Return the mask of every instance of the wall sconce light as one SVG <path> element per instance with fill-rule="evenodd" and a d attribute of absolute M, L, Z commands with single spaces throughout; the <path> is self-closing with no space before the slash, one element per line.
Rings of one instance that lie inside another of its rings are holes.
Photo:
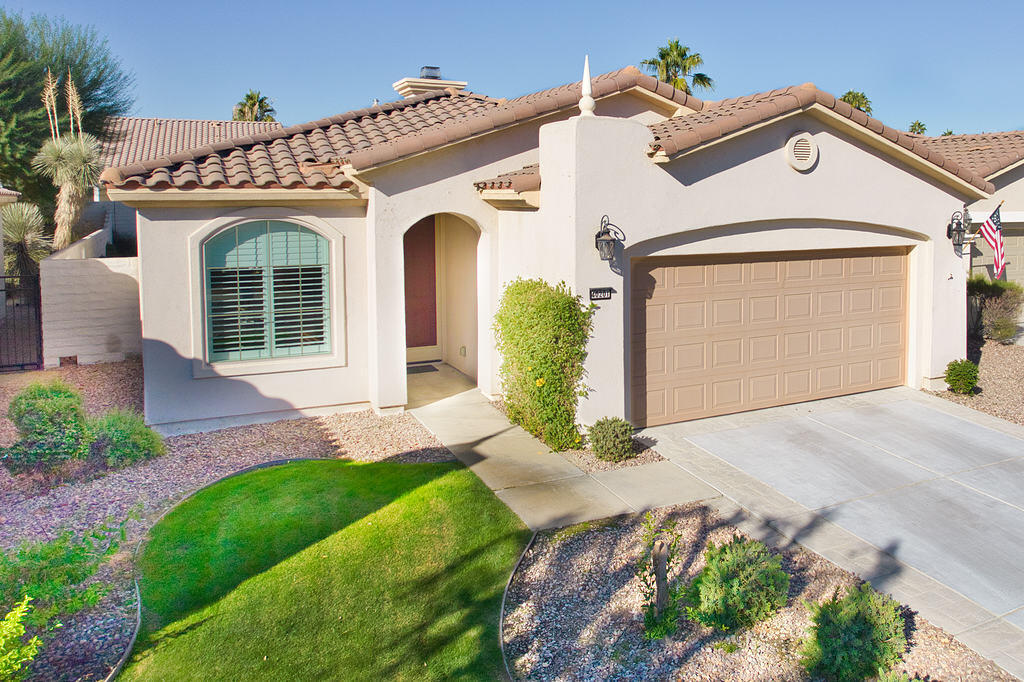
<path fill-rule="evenodd" d="M 964 243 L 968 225 L 970 224 L 970 216 L 965 206 L 964 211 L 954 211 L 947 226 L 947 238 L 949 238 L 956 249 L 961 249 Z"/>
<path fill-rule="evenodd" d="M 611 261 L 614 256 L 615 244 L 625 241 L 625 234 L 620 228 L 610 222 L 608 215 L 604 215 L 601 220 L 599 231 L 595 234 L 595 246 L 602 261 Z"/>

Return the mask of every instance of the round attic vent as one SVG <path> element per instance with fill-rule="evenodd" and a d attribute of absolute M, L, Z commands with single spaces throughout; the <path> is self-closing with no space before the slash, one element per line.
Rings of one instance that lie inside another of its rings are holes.
<path fill-rule="evenodd" d="M 792 136 L 788 141 L 786 147 L 786 154 L 789 165 L 798 171 L 806 171 L 812 168 L 818 160 L 818 148 L 812 136 L 808 133 L 804 132 L 800 132 Z"/>

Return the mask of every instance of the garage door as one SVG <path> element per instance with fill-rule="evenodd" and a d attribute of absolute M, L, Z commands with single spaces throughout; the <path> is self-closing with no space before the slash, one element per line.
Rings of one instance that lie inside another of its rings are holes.
<path fill-rule="evenodd" d="M 655 425 L 895 386 L 904 384 L 907 328 L 907 258 L 905 249 L 874 249 L 868 250 L 801 252 L 640 259 L 633 262 L 632 291 L 632 418 L 637 425 Z"/>

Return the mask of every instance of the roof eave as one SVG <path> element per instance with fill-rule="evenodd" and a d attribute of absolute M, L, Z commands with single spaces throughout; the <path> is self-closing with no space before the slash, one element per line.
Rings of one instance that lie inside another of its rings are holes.
<path fill-rule="evenodd" d="M 1006 173 L 1016 169 L 1024 165 L 1024 156 L 1021 158 L 1008 165 L 1007 165 L 984 176 L 987 181 L 992 182 L 994 178 L 996 178 Z"/>
<path fill-rule="evenodd" d="M 540 190 L 533 190 L 520 192 L 512 189 L 484 189 L 478 191 L 480 198 L 484 201 L 497 209 L 516 210 L 534 210 L 540 208 Z"/>
<path fill-rule="evenodd" d="M 326 204 L 342 206 L 366 206 L 367 198 L 356 188 L 232 188 L 228 187 L 212 188 L 166 188 L 160 189 L 146 188 L 122 189 L 114 187 L 106 187 L 106 195 L 112 201 L 118 201 L 134 208 L 192 205 L 205 205 L 234 206 L 238 205 L 257 206 L 289 204 Z"/>

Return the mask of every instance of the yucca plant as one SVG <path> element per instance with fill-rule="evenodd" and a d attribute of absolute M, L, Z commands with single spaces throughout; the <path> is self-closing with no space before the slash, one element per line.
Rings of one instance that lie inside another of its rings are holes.
<path fill-rule="evenodd" d="M 50 120 L 51 138 L 44 143 L 32 162 L 33 169 L 51 180 L 58 189 L 54 218 L 55 228 L 52 246 L 55 251 L 69 246 L 73 240 L 73 229 L 80 216 L 88 189 L 96 184 L 103 169 L 100 144 L 97 138 L 82 131 L 82 103 L 69 72 L 65 87 L 71 131 L 65 135 L 61 133 L 56 102 L 57 81 L 48 70 L 42 98 Z"/>
<path fill-rule="evenodd" d="M 39 267 L 38 262 L 51 252 L 44 234 L 44 222 L 42 214 L 35 205 L 25 202 L 4 205 L 0 211 L 0 220 L 3 226 L 3 260 L 4 274 L 24 277 L 38 274 Z"/>

